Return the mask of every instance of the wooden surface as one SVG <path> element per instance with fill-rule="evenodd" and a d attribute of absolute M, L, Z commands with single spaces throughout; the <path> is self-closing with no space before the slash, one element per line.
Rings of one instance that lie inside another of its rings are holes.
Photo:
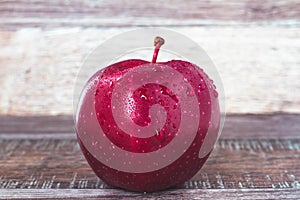
<path fill-rule="evenodd" d="M 124 192 L 119 190 L 114 189 L 106 190 L 101 190 L 79 189 L 81 190 L 67 189 L 62 190 L 56 189 L 31 189 L 21 190 L 19 189 L 12 191 L 9 189 L 3 189 L 2 193 L 4 197 L 11 196 L 13 191 L 15 199 L 23 199 L 27 197 L 32 195 L 33 192 L 35 192 L 37 199 L 54 199 L 53 196 L 57 198 L 70 199 L 189 199 L 238 199 L 242 200 L 265 199 L 279 200 L 282 199 L 291 199 L 298 200 L 300 194 L 299 190 L 291 189 L 218 189 L 220 190 L 208 189 L 204 190 L 198 189 L 191 190 L 183 189 L 170 190 L 167 192 L 159 192 L 151 194 L 144 194 L 128 192 L 124 194 Z"/>
<path fill-rule="evenodd" d="M 232 27 L 188 27 L 172 29 L 186 35 L 194 40 L 203 47 L 215 64 L 221 76 L 225 90 L 227 112 L 234 113 L 300 112 L 300 83 L 298 79 L 300 75 L 299 65 L 300 61 L 300 28 L 268 27 L 248 27 L 244 28 Z M 1 92 L 6 95 L 0 95 L 0 114 L 21 115 L 42 115 L 71 114 L 73 107 L 73 94 L 76 77 L 85 57 L 88 53 L 113 35 L 121 33 L 131 29 L 72 29 L 48 30 L 30 29 L 15 31 L 0 31 L 0 78 Z M 134 58 L 142 57 L 137 53 Z M 152 45 L 152 39 L 149 39 L 149 45 Z M 158 59 L 164 60 L 163 56 Z"/>
<path fill-rule="evenodd" d="M 0 114 L 21 115 L 43 115 L 72 114 L 73 89 L 77 74 L 87 55 L 104 41 L 113 36 L 136 28 L 156 26 L 165 27 L 186 35 L 200 45 L 208 54 L 216 65 L 222 78 L 226 94 L 227 112 L 232 113 L 300 112 L 300 83 L 297 79 L 300 75 L 300 2 L 296 0 L 265 1 L 255 0 L 237 0 L 221 1 L 217 0 L 201 1 L 138 1 L 134 0 L 100 1 L 85 0 L 65 1 L 50 1 L 23 0 L 19 1 L 0 1 L 0 77 L 1 93 L 6 95 L 0 95 Z M 152 38 L 149 38 L 149 46 L 152 45 Z M 140 57 L 138 53 L 133 57 Z M 186 49 L 189 53 L 194 51 Z"/>
<path fill-rule="evenodd" d="M 278 139 L 300 138 L 300 127 L 298 124 L 300 121 L 300 114 L 276 113 L 278 114 L 263 114 L 259 115 L 255 114 L 239 115 L 241 114 L 229 114 L 225 119 L 225 125 L 223 129 L 225 133 L 221 137 L 228 139 L 242 138 L 247 139 L 271 139 L 269 138 Z M 30 139 L 45 137 L 57 138 L 62 137 L 71 138 L 75 139 L 74 130 L 74 124 L 73 117 L 64 115 L 58 116 L 35 116 L 31 117 L 23 116 L 14 116 L 0 115 L 0 139 L 14 139 L 18 138 L 21 139 L 32 138 Z"/>
<path fill-rule="evenodd" d="M 18 198 L 23 199 L 32 197 L 49 198 L 121 198 L 170 198 L 181 197 L 186 199 L 209 198 L 228 198 L 251 199 L 259 198 L 278 199 L 299 199 L 300 195 L 300 133 L 299 126 L 295 125 L 300 120 L 300 115 L 278 114 L 274 115 L 229 115 L 223 132 L 211 157 L 198 174 L 192 179 L 171 189 L 156 193 L 146 194 L 134 193 L 115 188 L 104 183 L 95 176 L 82 155 L 73 130 L 72 116 L 63 116 L 31 118 L 7 116 L 0 117 L 0 198 Z"/>
<path fill-rule="evenodd" d="M 184 1 L 176 0 L 171 1 L 157 0 L 154 2 L 151 0 L 146 0 L 142 2 L 135 0 L 100 1 L 84 0 L 62 1 L 56 0 L 52 1 L 22 0 L 17 1 L 3 1 L 0 5 L 0 16 L 3 20 L 0 21 L 0 25 L 1 29 L 10 29 L 14 30 L 20 27 L 40 27 L 44 28 L 65 27 L 109 27 L 148 26 L 176 26 L 180 25 L 187 26 L 237 24 L 251 23 L 262 24 L 274 23 L 284 25 L 299 25 L 300 12 L 299 10 L 300 2 L 296 0 L 279 0 L 275 1 L 269 0 L 264 1 L 256 0 L 230 0 L 224 1 L 214 0 L 198 1 L 188 0 Z"/>

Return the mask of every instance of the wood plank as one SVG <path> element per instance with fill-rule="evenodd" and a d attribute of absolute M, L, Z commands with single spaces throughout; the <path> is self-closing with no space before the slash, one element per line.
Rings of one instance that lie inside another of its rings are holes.
<path fill-rule="evenodd" d="M 226 139 L 300 139 L 300 126 L 297 125 L 300 120 L 300 114 L 274 113 L 276 114 L 267 114 L 255 115 L 251 114 L 245 115 L 236 115 L 231 114 L 226 116 L 225 124 L 221 138 Z M 73 116 L 35 116 L 31 117 L 21 116 L 10 116 L 0 115 L 0 139 L 42 139 L 46 137 L 50 139 L 56 138 L 75 139 Z"/>
<path fill-rule="evenodd" d="M 44 134 L 51 133 L 55 134 L 64 133 L 74 133 L 74 122 L 73 117 L 69 115 L 49 116 L 33 116 L 29 117 L 23 116 L 17 116 L 1 115 L 0 118 L 0 134 L 15 134 L 13 133 L 22 134 L 35 134 L 39 133 Z"/>
<path fill-rule="evenodd" d="M 67 199 L 100 199 L 104 198 L 115 199 L 170 199 L 178 198 L 183 199 L 238 199 L 244 200 L 261 199 L 272 199 L 276 200 L 285 199 L 299 199 L 300 194 L 300 190 L 294 189 L 249 189 L 222 189 L 218 190 L 210 189 L 203 190 L 201 189 L 189 190 L 181 189 L 175 190 L 171 190 L 160 192 L 144 194 L 129 192 L 121 190 L 113 189 L 101 190 L 79 189 L 25 189 L 27 190 L 17 189 L 13 190 L 7 189 L 0 189 L 1 194 L 3 199 L 26 199 L 39 198 L 56 199 L 60 198 Z"/>
<path fill-rule="evenodd" d="M 262 140 L 252 139 L 248 140 L 238 139 L 222 139 L 218 141 L 217 146 L 211 157 L 200 172 L 190 180 L 174 188 L 179 189 L 247 189 L 261 188 L 296 189 L 300 190 L 300 139 L 268 139 Z M 99 180 L 89 167 L 83 156 L 75 139 L 44 139 L 36 140 L 26 139 L 22 140 L 6 139 L 0 140 L 0 189 L 109 189 L 115 188 L 108 185 Z"/>
<path fill-rule="evenodd" d="M 86 198 L 90 199 L 101 198 L 126 198 L 130 199 L 163 197 L 167 199 L 175 196 L 185 198 L 227 198 L 252 199 L 257 196 L 274 199 L 298 199 L 300 186 L 300 138 L 289 134 L 290 130 L 299 133 L 298 127 L 296 126 L 299 115 L 281 114 L 274 115 L 248 115 L 244 116 L 230 115 L 227 121 L 231 122 L 231 126 L 225 127 L 225 132 L 219 141 L 212 155 L 202 170 L 190 180 L 172 189 L 161 192 L 146 194 L 134 193 L 117 189 L 104 183 L 95 176 L 83 157 L 76 140 L 70 128 L 66 128 L 63 124 L 72 125 L 72 116 L 19 117 L 11 116 L 0 116 L 0 137 L 0 199 L 53 198 Z M 281 139 L 269 133 L 277 129 L 268 128 L 262 130 L 267 132 L 266 137 L 260 137 L 264 133 L 258 131 L 258 137 L 247 137 L 251 132 L 251 126 L 259 128 L 276 126 L 286 134 L 280 134 Z M 48 130 L 48 135 L 45 131 L 43 134 L 36 132 L 27 138 L 25 132 L 21 133 L 22 137 L 18 138 L 14 132 L 19 125 L 28 132 L 33 129 L 40 130 Z M 55 134 L 55 124 L 58 124 L 57 130 L 72 137 L 60 138 L 61 134 Z M 8 137 L 9 133 L 1 132 L 8 124 L 15 129 L 7 129 L 14 136 Z M 228 134 L 229 131 L 238 132 L 240 124 L 240 130 L 244 130 L 243 134 Z M 286 129 L 277 124 L 284 124 L 292 129 Z M 46 134 L 50 137 L 42 137 Z M 40 134 L 41 137 L 33 137 Z M 15 128 L 12 124 L 17 124 Z"/>
<path fill-rule="evenodd" d="M 187 26 L 237 24 L 250 24 L 254 22 L 260 24 L 272 24 L 295 25 L 299 25 L 300 14 L 299 7 L 300 3 L 296 0 L 290 0 L 286 1 L 282 0 L 276 1 L 269 0 L 265 1 L 255 0 L 248 0 L 244 1 L 240 0 L 218 1 L 220 0 L 195 1 L 191 0 L 183 1 L 177 0 L 173 1 L 159 0 L 154 1 L 148 0 L 141 2 L 136 0 L 98 1 L 83 0 L 65 1 L 55 1 L 22 0 L 18 1 L 1 1 L 0 6 L 0 26 L 2 30 L 14 30 L 23 27 L 40 27 L 44 28 L 63 27 L 117 27 L 140 26 L 175 26 L 182 25 Z"/>
<path fill-rule="evenodd" d="M 227 113 L 252 113 L 287 112 L 300 113 L 300 94 L 299 90 L 300 86 L 298 79 L 300 75 L 299 65 L 300 61 L 299 53 L 300 43 L 300 28 L 266 27 L 228 27 L 190 27 L 184 28 L 174 27 L 174 31 L 184 34 L 199 44 L 207 53 L 216 65 L 222 78 L 226 96 Z M 86 55 L 104 41 L 114 35 L 131 29 L 126 28 L 98 29 L 67 29 L 63 28 L 54 30 L 24 29 L 16 31 L 0 31 L 0 83 L 1 87 L 0 104 L 0 114 L 21 115 L 42 115 L 73 114 L 73 95 L 75 80 Z M 151 52 L 148 57 L 137 52 L 134 58 L 151 59 Z M 158 58 L 162 61 L 171 59 L 163 54 Z M 152 46 L 152 38 L 149 38 L 149 46 Z M 193 49 L 187 49 L 187 52 L 193 52 Z M 94 63 L 98 68 L 104 67 Z"/>

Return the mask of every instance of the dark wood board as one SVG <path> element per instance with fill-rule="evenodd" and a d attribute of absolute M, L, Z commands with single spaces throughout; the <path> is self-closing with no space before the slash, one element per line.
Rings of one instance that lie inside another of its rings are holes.
<path fill-rule="evenodd" d="M 276 115 L 263 115 L 259 116 L 251 115 L 244 116 L 234 115 L 228 116 L 224 132 L 209 160 L 196 176 L 183 184 L 169 190 L 148 194 L 134 193 L 115 188 L 104 183 L 95 176 L 82 155 L 72 129 L 72 117 L 42 117 L 38 118 L 6 117 L 2 116 L 1 124 L 0 155 L 0 198 L 18 198 L 22 199 L 29 198 L 100 198 L 163 198 L 170 199 L 174 198 L 193 199 L 208 197 L 212 198 L 265 199 L 281 199 L 285 198 L 300 199 L 300 138 L 296 134 L 299 126 L 292 126 L 297 123 L 298 115 L 278 114 Z M 272 128 L 268 132 L 265 126 L 273 126 L 279 122 L 283 125 L 280 129 L 285 134 L 272 134 Z M 250 124 L 239 134 L 238 124 L 245 126 L 248 120 Z M 247 136 L 250 130 L 255 133 L 253 137 Z M 23 129 L 17 129 L 18 124 L 22 124 Z M 58 133 L 55 133 L 55 124 L 57 124 Z M 48 130 L 40 133 L 36 130 Z M 262 134 L 264 129 L 268 134 Z M 61 126 L 57 122 L 61 120 Z M 252 129 L 249 128 L 252 122 Z M 14 124 L 14 130 L 11 125 Z"/>
<path fill-rule="evenodd" d="M 277 139 L 279 138 L 283 139 L 290 138 L 300 138 L 300 126 L 298 125 L 300 121 L 300 114 L 278 113 L 272 114 L 230 114 L 225 117 L 225 125 L 221 137 L 228 139 L 246 139 L 273 138 Z M 58 135 L 68 137 L 75 137 L 74 132 L 74 121 L 72 116 L 65 115 L 57 116 L 33 116 L 29 117 L 23 116 L 18 116 L 0 115 L 0 138 L 15 138 L 29 137 L 38 138 L 41 133 L 43 138 L 45 135 Z M 56 136 L 49 136 L 54 137 Z"/>
<path fill-rule="evenodd" d="M 259 188 L 300 188 L 299 178 L 300 176 L 300 139 L 273 140 L 244 140 L 220 139 L 212 156 L 200 172 L 191 180 L 180 186 L 181 189 L 218 189 Z M 1 140 L 0 147 L 1 162 L 0 167 L 1 171 L 0 176 L 0 188 L 36 188 L 45 189 L 49 188 L 66 189 L 105 189 L 112 188 L 101 181 L 95 176 L 82 155 L 76 140 L 72 139 L 54 140 L 50 139 L 30 140 L 32 139 L 16 140 Z"/>
<path fill-rule="evenodd" d="M 237 199 L 242 200 L 265 199 L 279 200 L 284 199 L 290 199 L 299 200 L 300 191 L 296 189 L 228 189 L 221 189 L 217 190 L 213 189 L 208 189 L 204 190 L 200 189 L 195 189 L 191 190 L 185 189 L 174 189 L 162 192 L 147 194 L 140 193 L 126 192 L 116 189 L 98 190 L 82 189 L 78 190 L 74 189 L 39 189 L 13 190 L 5 189 L 1 191 L 4 198 L 15 199 L 19 199 L 32 198 L 32 194 L 35 194 L 35 199 L 55 199 L 59 198 L 68 199 L 86 199 L 84 200 L 93 199 L 145 199 L 189 199 L 187 200 L 194 199 Z"/>

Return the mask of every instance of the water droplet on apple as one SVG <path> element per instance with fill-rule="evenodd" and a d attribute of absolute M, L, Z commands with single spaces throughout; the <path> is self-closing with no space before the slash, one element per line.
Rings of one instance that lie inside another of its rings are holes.
<path fill-rule="evenodd" d="M 98 88 L 95 92 L 95 96 L 99 95 L 99 90 Z"/>
<path fill-rule="evenodd" d="M 159 102 L 158 103 L 163 106 L 165 105 L 164 101 L 163 100 L 159 100 Z"/>
<path fill-rule="evenodd" d="M 164 139 L 164 135 L 163 131 L 159 131 L 157 128 L 156 133 L 156 135 L 155 136 L 157 140 L 161 140 Z"/>
<path fill-rule="evenodd" d="M 206 86 L 204 83 L 200 83 L 198 87 L 199 87 L 200 91 L 201 91 L 205 90 Z"/>
<path fill-rule="evenodd" d="M 174 123 L 172 124 L 174 129 L 176 128 L 176 124 Z"/>
<path fill-rule="evenodd" d="M 218 97 L 218 93 L 215 89 L 214 92 L 213 92 L 215 97 Z"/>
<path fill-rule="evenodd" d="M 193 96 L 194 96 L 194 90 L 192 88 L 188 87 L 186 91 L 186 95 L 190 97 Z"/>
<path fill-rule="evenodd" d="M 146 97 L 143 93 L 141 96 L 142 99 L 147 100 L 147 95 Z"/>
<path fill-rule="evenodd" d="M 168 89 L 164 87 L 161 87 L 160 92 L 161 94 L 168 95 L 169 93 Z"/>
<path fill-rule="evenodd" d="M 153 71 L 158 72 L 163 72 L 163 66 L 154 66 L 156 67 L 152 68 Z"/>
<path fill-rule="evenodd" d="M 140 90 L 139 92 L 140 98 L 144 99 L 145 101 L 149 101 L 148 97 L 145 90 Z"/>
<path fill-rule="evenodd" d="M 188 82 L 188 80 L 185 76 L 184 81 L 187 82 Z"/>
<path fill-rule="evenodd" d="M 178 103 L 176 103 L 173 105 L 173 109 L 176 109 L 178 107 Z"/>
<path fill-rule="evenodd" d="M 96 150 L 98 150 L 98 145 L 97 147 L 98 142 L 97 141 L 93 141 L 92 144 L 93 148 Z"/>

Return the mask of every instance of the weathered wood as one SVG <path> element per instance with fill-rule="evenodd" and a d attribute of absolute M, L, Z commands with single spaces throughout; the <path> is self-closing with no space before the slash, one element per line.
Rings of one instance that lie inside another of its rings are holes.
<path fill-rule="evenodd" d="M 38 133 L 43 134 L 51 133 L 55 134 L 68 133 L 74 133 L 74 123 L 73 116 L 68 115 L 50 116 L 16 116 L 0 115 L 0 135 L 7 134 L 34 134 Z"/>
<path fill-rule="evenodd" d="M 195 1 L 191 0 L 185 1 L 176 0 L 171 1 L 161 0 L 152 1 L 148 0 L 141 2 L 136 0 L 126 1 L 121 0 L 113 1 L 95 1 L 85 0 L 63 1 L 54 1 L 20 0 L 18 1 L 1 1 L 0 6 L 0 25 L 1 29 L 18 29 L 21 27 L 40 27 L 44 28 L 63 27 L 117 27 L 140 26 L 177 26 L 182 25 L 186 26 L 205 25 L 248 24 L 255 23 L 260 24 L 299 25 L 300 13 L 299 9 L 300 3 L 296 0 L 265 1 L 255 0 L 248 0 L 244 1 L 240 0 L 220 1 L 216 0 L 200 1 Z"/>
<path fill-rule="evenodd" d="M 174 28 L 174 30 L 186 35 L 203 47 L 216 65 L 222 78 L 226 94 L 227 113 L 235 113 L 300 112 L 300 83 L 298 79 L 300 75 L 299 65 L 300 61 L 299 51 L 300 43 L 300 28 L 266 27 L 202 27 Z M 21 29 L 17 31 L 0 31 L 0 83 L 1 87 L 0 104 L 0 114 L 23 115 L 45 115 L 72 114 L 74 85 L 78 72 L 86 55 L 104 41 L 114 35 L 130 29 L 67 29 L 63 28 L 45 31 L 38 29 Z M 151 59 L 151 52 L 148 58 L 136 52 L 134 58 Z M 162 54 L 159 60 L 167 60 Z M 152 45 L 152 38 L 149 38 L 149 46 Z M 193 49 L 187 49 L 187 52 L 193 52 Z"/>
<path fill-rule="evenodd" d="M 201 190 L 203 189 L 187 190 L 183 189 L 175 190 L 169 190 L 162 192 L 143 194 L 124 191 L 115 189 L 103 190 L 75 189 L 28 189 L 24 190 L 20 189 L 13 190 L 7 189 L 0 189 L 3 199 L 25 199 L 40 198 L 55 199 L 59 198 L 68 199 L 100 199 L 104 198 L 115 199 L 172 199 L 223 199 L 221 200 L 232 199 L 248 200 L 259 199 L 272 199 L 276 200 L 287 199 L 293 199 L 298 200 L 300 195 L 300 190 L 294 189 L 226 189 L 221 189 L 217 190 L 211 189 Z"/>
<path fill-rule="evenodd" d="M 229 115 L 224 129 L 224 133 L 219 140 L 213 153 L 203 168 L 190 180 L 169 190 L 148 194 L 134 193 L 118 189 L 106 184 L 96 177 L 85 160 L 76 141 L 75 134 L 72 128 L 73 122 L 71 116 L 33 117 L 0 116 L 0 199 L 21 199 L 44 198 L 50 199 L 63 198 L 77 198 L 86 199 L 111 198 L 115 199 L 122 198 L 132 199 L 149 198 L 157 198 L 170 199 L 175 198 L 191 199 L 195 198 L 232 199 L 232 198 L 245 199 L 265 198 L 272 199 L 299 199 L 300 183 L 300 142 L 298 121 L 300 115 L 282 114 L 274 115 Z"/>
<path fill-rule="evenodd" d="M 258 140 L 254 139 L 248 140 L 221 139 L 218 143 L 215 151 L 201 171 L 192 179 L 176 187 L 178 189 L 233 189 L 256 188 L 291 188 L 300 189 L 300 139 L 280 139 Z M 97 178 L 90 168 L 85 160 L 75 139 L 54 140 L 50 139 L 30 140 L 31 139 L 17 140 L 0 140 L 0 188 L 5 189 L 11 188 L 28 189 L 32 188 L 41 189 L 48 189 L 52 188 L 61 189 L 110 189 L 114 187 L 107 185 Z"/>
<path fill-rule="evenodd" d="M 298 114 L 276 113 L 278 114 L 267 114 L 255 115 L 251 114 L 245 115 L 230 114 L 226 116 L 225 125 L 222 133 L 221 138 L 226 139 L 300 139 L 300 127 L 298 124 L 300 120 L 300 115 Z M 19 116 L 8 116 L 0 115 L 0 139 L 42 139 L 46 137 L 50 139 L 52 138 L 61 139 L 59 138 L 73 139 L 75 138 L 74 121 L 72 116 L 37 116 L 33 117 Z"/>

